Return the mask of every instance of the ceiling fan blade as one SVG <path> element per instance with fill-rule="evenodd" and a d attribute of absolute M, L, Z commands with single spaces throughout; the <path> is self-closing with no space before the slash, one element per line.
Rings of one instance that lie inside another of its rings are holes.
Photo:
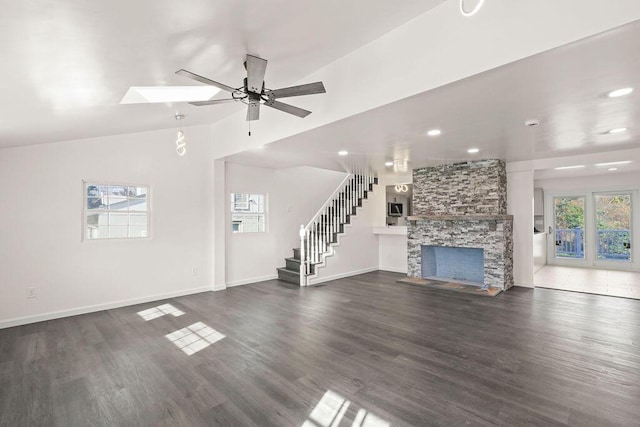
<path fill-rule="evenodd" d="M 205 106 L 219 104 L 233 102 L 237 101 L 236 99 L 232 98 L 230 99 L 220 99 L 216 100 L 198 101 L 188 103 L 191 105 L 198 106 Z"/>
<path fill-rule="evenodd" d="M 264 103 L 265 105 L 278 110 L 303 118 L 312 113 L 311 111 L 305 110 L 301 108 L 270 99 Z"/>
<path fill-rule="evenodd" d="M 259 120 L 260 108 L 260 103 L 258 102 L 252 102 L 248 104 L 247 112 L 246 121 L 250 121 Z"/>
<path fill-rule="evenodd" d="M 249 91 L 257 93 L 261 93 L 262 91 L 265 74 L 268 61 L 258 57 L 250 55 L 246 55 L 247 80 L 247 87 Z"/>
<path fill-rule="evenodd" d="M 313 83 L 289 87 L 270 91 L 268 95 L 272 95 L 275 98 L 280 98 L 297 96 L 314 94 L 321 93 L 327 93 L 322 82 Z"/>
<path fill-rule="evenodd" d="M 183 69 L 179 69 L 175 74 L 182 76 L 188 77 L 192 79 L 208 85 L 214 86 L 220 89 L 230 92 L 236 92 L 236 89 L 218 82 L 209 79 L 191 72 Z"/>

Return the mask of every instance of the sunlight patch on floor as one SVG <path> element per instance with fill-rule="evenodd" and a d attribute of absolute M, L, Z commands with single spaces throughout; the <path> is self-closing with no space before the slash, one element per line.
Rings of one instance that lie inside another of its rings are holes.
<path fill-rule="evenodd" d="M 201 322 L 198 322 L 187 327 L 171 333 L 165 336 L 169 340 L 172 342 L 186 354 L 191 355 L 224 338 L 224 335 L 212 328 Z"/>
<path fill-rule="evenodd" d="M 165 315 L 170 314 L 176 317 L 186 314 L 170 304 L 165 304 L 136 313 L 146 321 L 161 317 Z"/>
<path fill-rule="evenodd" d="M 361 408 L 356 411 L 349 400 L 330 390 L 328 390 L 309 415 L 309 419 L 304 422 L 302 427 L 337 427 L 341 426 L 362 427 L 391 427 L 389 423 Z"/>

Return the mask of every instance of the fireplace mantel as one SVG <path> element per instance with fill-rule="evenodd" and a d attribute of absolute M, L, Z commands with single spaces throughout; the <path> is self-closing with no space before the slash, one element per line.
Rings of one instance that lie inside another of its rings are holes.
<path fill-rule="evenodd" d="M 462 221 L 483 220 L 506 221 L 513 221 L 513 215 L 500 215 L 478 214 L 467 214 L 465 215 L 438 215 L 416 216 L 408 216 L 407 219 L 409 221 Z"/>

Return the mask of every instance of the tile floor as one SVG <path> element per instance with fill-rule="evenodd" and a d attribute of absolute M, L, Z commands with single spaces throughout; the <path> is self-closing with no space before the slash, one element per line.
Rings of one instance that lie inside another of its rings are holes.
<path fill-rule="evenodd" d="M 547 265 L 534 274 L 534 283 L 536 287 L 548 288 L 604 295 L 637 299 L 640 299 L 640 272 L 635 272 L 556 266 Z"/>

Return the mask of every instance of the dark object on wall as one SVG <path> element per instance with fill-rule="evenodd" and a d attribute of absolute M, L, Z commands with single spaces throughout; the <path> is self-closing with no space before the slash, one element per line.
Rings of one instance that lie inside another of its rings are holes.
<path fill-rule="evenodd" d="M 387 215 L 393 217 L 401 217 L 403 214 L 403 207 L 402 203 L 390 203 L 392 202 L 388 203 L 388 210 Z"/>

